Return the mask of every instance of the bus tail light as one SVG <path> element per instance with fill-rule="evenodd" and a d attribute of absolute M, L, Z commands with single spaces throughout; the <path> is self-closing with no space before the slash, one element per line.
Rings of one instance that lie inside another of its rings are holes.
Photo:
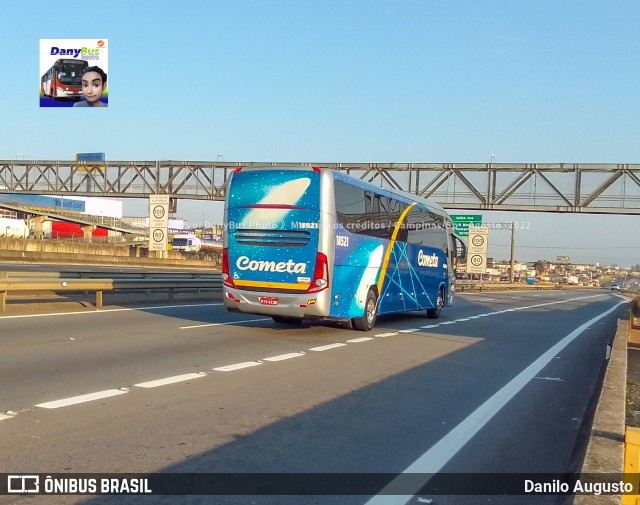
<path fill-rule="evenodd" d="M 317 254 L 313 278 L 307 292 L 312 293 L 320 291 L 328 287 L 329 280 L 328 277 L 328 263 L 326 255 L 324 253 L 318 252 Z"/>
<path fill-rule="evenodd" d="M 221 277 L 224 285 L 231 288 L 236 288 L 235 284 L 232 279 L 230 273 L 228 254 L 228 248 L 224 248 L 222 252 L 222 272 Z"/>

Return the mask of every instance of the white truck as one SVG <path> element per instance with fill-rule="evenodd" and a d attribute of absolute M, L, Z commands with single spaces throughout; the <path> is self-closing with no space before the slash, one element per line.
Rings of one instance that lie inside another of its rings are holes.
<path fill-rule="evenodd" d="M 202 247 L 202 240 L 194 235 L 186 234 L 178 234 L 173 237 L 171 242 L 171 246 L 172 250 L 187 252 L 199 252 Z"/>

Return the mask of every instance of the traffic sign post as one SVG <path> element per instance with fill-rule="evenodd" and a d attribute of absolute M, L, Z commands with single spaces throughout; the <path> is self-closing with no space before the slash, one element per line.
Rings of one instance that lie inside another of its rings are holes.
<path fill-rule="evenodd" d="M 149 251 L 166 251 L 168 248 L 168 226 L 169 204 L 169 195 L 150 195 L 149 200 Z"/>
<path fill-rule="evenodd" d="M 471 226 L 468 231 L 469 233 L 469 240 L 467 254 L 467 273 L 477 273 L 481 275 L 481 281 L 482 279 L 482 275 L 486 273 L 488 244 L 488 227 L 476 226 Z"/>

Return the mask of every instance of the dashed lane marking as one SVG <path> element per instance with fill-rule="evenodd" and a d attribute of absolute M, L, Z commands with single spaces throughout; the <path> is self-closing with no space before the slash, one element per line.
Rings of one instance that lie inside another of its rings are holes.
<path fill-rule="evenodd" d="M 48 409 L 55 409 L 63 407 L 88 402 L 102 399 L 124 394 L 126 394 L 127 390 L 112 389 L 93 393 L 81 395 L 59 400 L 47 402 L 35 405 L 37 407 Z"/>
<path fill-rule="evenodd" d="M 128 388 L 106 390 L 38 404 L 36 407 L 52 409 L 98 400 L 128 393 Z M 446 325 L 501 313 L 519 310 L 559 304 L 590 298 L 608 296 L 601 294 L 514 308 L 503 311 L 476 315 L 452 321 L 446 321 L 436 324 L 422 326 L 423 329 L 435 328 L 441 325 Z M 213 368 L 212 371 L 226 372 L 260 365 L 265 361 L 276 362 L 306 355 L 305 352 L 294 352 L 270 357 L 263 360 L 248 362 Z M 179 375 L 137 384 L 132 387 L 145 388 L 151 388 L 204 377 L 209 374 L 202 372 Z M 372 340 L 376 337 L 388 337 L 403 333 L 412 333 L 419 330 L 414 328 L 378 334 L 373 337 L 363 337 L 347 340 L 347 343 L 357 343 Z M 190 326 L 181 329 L 208 326 L 215 326 L 269 320 L 269 318 L 251 320 Z M 75 313 L 63 313 L 19 316 L 5 316 L 0 319 L 20 317 L 40 317 L 60 315 L 95 313 L 101 312 L 77 312 Z M 335 343 L 309 349 L 313 351 L 321 351 L 344 346 L 346 343 Z M 193 306 L 208 306 L 221 304 L 196 304 L 192 305 L 164 306 L 149 307 L 149 309 L 157 309 Z M 139 308 L 116 309 L 108 309 L 102 312 L 113 312 L 141 310 L 140 306 Z M 620 302 L 613 309 L 583 325 L 586 329 L 589 324 L 609 313 L 624 302 Z M 0 414 L 0 420 L 5 420 L 16 415 Z"/>
<path fill-rule="evenodd" d="M 264 358 L 263 361 L 276 362 L 303 356 L 306 354 L 302 352 L 298 352 L 296 353 L 289 353 L 271 357 L 267 358 Z"/>
<path fill-rule="evenodd" d="M 259 361 L 252 361 L 250 362 L 246 362 L 230 365 L 219 367 L 213 368 L 212 371 L 226 372 L 238 370 L 256 366 L 263 364 Z"/>
<path fill-rule="evenodd" d="M 136 384 L 135 383 L 134 387 L 145 388 L 153 388 L 185 381 L 204 377 L 207 375 L 204 373 L 187 373 L 189 374 L 184 374 L 160 379 Z"/>
<path fill-rule="evenodd" d="M 235 321 L 216 323 L 209 323 L 196 325 L 184 326 L 178 328 L 180 329 L 188 329 L 208 327 L 213 327 L 218 326 L 239 324 L 243 324 L 251 322 L 268 321 L 273 320 L 270 318 L 261 318 L 257 319 L 253 319 L 247 320 Z"/>
<path fill-rule="evenodd" d="M 344 343 L 332 343 L 334 344 L 329 344 L 312 348 L 309 349 L 309 351 L 313 351 L 318 352 L 324 351 L 340 347 L 346 346 L 348 344 Z"/>

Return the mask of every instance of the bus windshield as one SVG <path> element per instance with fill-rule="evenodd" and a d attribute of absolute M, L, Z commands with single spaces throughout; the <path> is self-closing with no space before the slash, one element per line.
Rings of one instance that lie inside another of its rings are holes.
<path fill-rule="evenodd" d="M 80 63 L 74 64 L 65 63 L 60 65 L 58 69 L 58 79 L 61 83 L 70 85 L 75 84 L 80 85 L 82 78 L 82 71 L 87 66 Z"/>

